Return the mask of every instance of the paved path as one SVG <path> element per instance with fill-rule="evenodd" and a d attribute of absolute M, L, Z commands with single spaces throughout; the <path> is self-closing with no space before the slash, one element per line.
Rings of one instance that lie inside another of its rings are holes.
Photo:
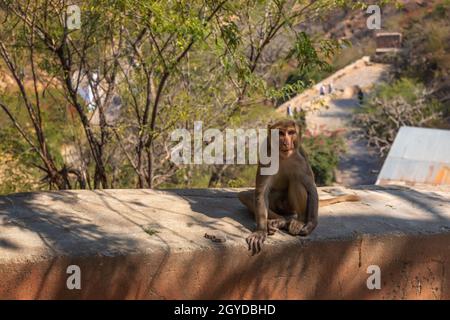
<path fill-rule="evenodd" d="M 374 184 L 383 163 L 375 151 L 367 146 L 367 142 L 361 138 L 358 134 L 359 129 L 353 126 L 351 121 L 354 110 L 360 106 L 356 99 L 336 99 L 328 102 L 327 108 L 323 108 L 316 112 L 311 113 L 306 119 L 308 128 L 316 132 L 322 132 L 325 130 L 343 130 L 346 143 L 347 152 L 341 157 L 336 174 L 336 182 L 345 186 Z"/>
<path fill-rule="evenodd" d="M 327 130 L 340 130 L 344 132 L 347 145 L 347 153 L 341 158 L 336 175 L 337 183 L 347 186 L 369 184 L 374 184 L 382 163 L 375 151 L 367 147 L 367 142 L 358 138 L 358 128 L 354 127 L 351 122 L 354 111 L 359 105 L 355 91 L 350 88 L 357 85 L 366 93 L 370 91 L 374 85 L 385 80 L 389 69 L 387 65 L 382 64 L 370 63 L 368 58 L 364 57 L 338 71 L 334 74 L 320 82 L 314 87 L 295 97 L 278 108 L 279 112 L 285 112 L 288 105 L 292 108 L 301 108 L 308 111 L 306 119 L 308 128 L 313 132 L 318 133 Z M 323 97 L 318 96 L 318 88 L 322 85 L 332 84 L 334 88 L 334 93 Z"/>

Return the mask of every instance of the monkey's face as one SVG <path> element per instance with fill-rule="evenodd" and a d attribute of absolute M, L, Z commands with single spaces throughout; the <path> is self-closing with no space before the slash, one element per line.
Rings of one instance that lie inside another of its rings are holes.
<path fill-rule="evenodd" d="M 281 120 L 274 123 L 268 125 L 269 132 L 272 129 L 277 129 L 279 132 L 279 147 L 280 155 L 283 159 L 289 156 L 297 150 L 301 136 L 299 126 L 294 120 L 288 119 L 286 120 Z"/>
<path fill-rule="evenodd" d="M 279 145 L 280 151 L 282 154 L 289 155 L 295 150 L 297 146 L 298 136 L 297 128 L 294 126 L 288 126 L 286 127 L 282 127 L 278 128 L 279 130 Z"/>

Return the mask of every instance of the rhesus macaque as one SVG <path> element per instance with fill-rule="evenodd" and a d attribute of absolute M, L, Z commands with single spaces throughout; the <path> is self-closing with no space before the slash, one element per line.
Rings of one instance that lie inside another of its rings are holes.
<path fill-rule="evenodd" d="M 313 173 L 306 154 L 300 144 L 301 132 L 298 124 L 293 120 L 282 120 L 268 126 L 268 129 L 279 129 L 279 171 L 273 175 L 261 175 L 261 163 L 257 169 L 255 190 L 246 191 L 239 193 L 239 199 L 254 216 L 257 224 L 256 230 L 246 239 L 249 249 L 254 254 L 260 252 L 267 235 L 273 235 L 278 229 L 283 229 L 294 235 L 307 236 L 314 230 L 318 222 L 318 208 L 324 206 L 345 201 L 359 201 L 358 197 L 354 195 L 346 195 L 319 201 Z"/>

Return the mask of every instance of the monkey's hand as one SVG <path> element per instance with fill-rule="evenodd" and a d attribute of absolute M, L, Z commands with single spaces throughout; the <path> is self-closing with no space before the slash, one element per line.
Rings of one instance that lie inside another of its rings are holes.
<path fill-rule="evenodd" d="M 289 222 L 285 219 L 270 219 L 267 224 L 268 230 L 268 234 L 269 236 L 275 234 L 279 229 L 283 229 L 287 227 L 288 223 Z"/>
<path fill-rule="evenodd" d="M 301 222 L 295 219 L 292 219 L 289 223 L 288 230 L 289 234 L 294 235 L 298 235 L 300 234 L 302 229 L 304 228 L 304 224 Z"/>
<path fill-rule="evenodd" d="M 261 250 L 263 244 L 267 236 L 267 235 L 266 231 L 256 231 L 251 234 L 251 235 L 247 237 L 246 241 L 248 245 L 248 250 L 252 250 L 252 255 L 258 254 Z"/>
<path fill-rule="evenodd" d="M 306 223 L 302 228 L 299 233 L 300 236 L 306 236 L 310 234 L 316 227 L 317 226 L 317 222 L 313 222 L 309 221 L 311 222 Z"/>

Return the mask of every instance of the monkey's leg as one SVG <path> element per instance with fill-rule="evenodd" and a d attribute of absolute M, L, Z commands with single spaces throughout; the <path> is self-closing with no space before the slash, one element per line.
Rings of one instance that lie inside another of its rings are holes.
<path fill-rule="evenodd" d="M 290 220 L 286 217 L 294 214 L 289 205 L 289 201 L 287 193 L 287 190 L 272 190 L 269 194 L 269 210 L 273 213 L 270 218 L 271 220 L 268 221 L 269 229 L 269 235 L 276 233 L 277 230 L 283 229 L 287 230 Z"/>
<path fill-rule="evenodd" d="M 295 212 L 297 218 L 290 220 L 288 228 L 288 232 L 293 235 L 298 235 L 300 231 L 303 227 L 306 221 L 307 196 L 308 197 L 306 189 L 303 185 L 297 181 L 297 182 L 289 185 L 288 192 L 288 200 L 290 208 Z"/>
<path fill-rule="evenodd" d="M 243 191 L 238 193 L 238 197 L 241 203 L 246 206 L 248 210 L 254 218 L 254 190 L 249 190 L 247 191 Z"/>
<path fill-rule="evenodd" d="M 247 191 L 243 191 L 238 194 L 238 197 L 241 202 L 241 203 L 245 205 L 252 215 L 254 218 L 255 216 L 255 197 L 254 192 L 253 190 L 249 190 Z M 269 207 L 268 212 L 268 219 L 284 219 L 282 216 L 276 213 L 272 210 Z"/>
<path fill-rule="evenodd" d="M 282 216 L 274 212 L 270 207 L 274 207 L 271 205 L 274 200 L 274 197 L 269 196 L 268 223 L 267 221 L 268 235 L 272 235 L 276 233 L 279 229 L 287 227 L 287 220 Z M 238 194 L 238 197 L 242 204 L 244 204 L 253 217 L 255 218 L 255 197 L 254 190 L 250 190 L 246 191 L 243 191 Z"/>

